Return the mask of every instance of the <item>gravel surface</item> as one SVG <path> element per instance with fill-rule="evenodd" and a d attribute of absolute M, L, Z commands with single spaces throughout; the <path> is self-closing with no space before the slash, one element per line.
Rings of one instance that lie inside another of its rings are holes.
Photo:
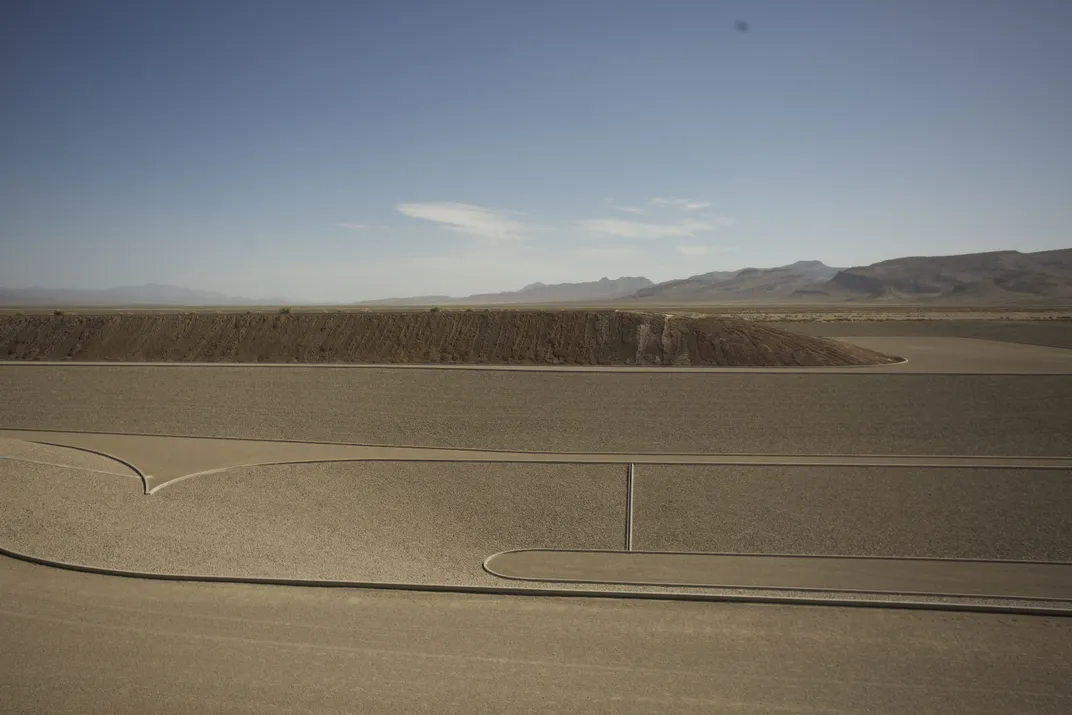
<path fill-rule="evenodd" d="M 943 469 L 855 467 L 703 467 L 649 465 L 636 467 L 634 489 L 634 546 L 637 550 L 786 554 L 890 556 L 1072 561 L 1072 470 Z"/>
<path fill-rule="evenodd" d="M 911 454 L 1072 456 L 1072 381 L 1067 376 L 802 374 L 568 373 L 369 368 L 117 367 L 0 365 L 0 427 L 14 429 L 91 430 L 105 432 L 520 450 L 651 453 L 696 452 L 791 454 Z"/>

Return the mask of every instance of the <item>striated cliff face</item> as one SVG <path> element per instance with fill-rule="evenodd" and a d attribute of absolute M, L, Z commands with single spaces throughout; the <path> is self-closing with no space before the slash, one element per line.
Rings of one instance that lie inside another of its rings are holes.
<path fill-rule="evenodd" d="M 448 310 L 433 312 L 369 312 L 277 314 L 133 314 L 0 316 L 0 360 L 46 360 L 325 363 L 577 365 L 704 366 L 833 366 L 889 363 L 896 359 L 843 343 L 791 333 L 744 320 L 618 311 L 567 311 Z"/>

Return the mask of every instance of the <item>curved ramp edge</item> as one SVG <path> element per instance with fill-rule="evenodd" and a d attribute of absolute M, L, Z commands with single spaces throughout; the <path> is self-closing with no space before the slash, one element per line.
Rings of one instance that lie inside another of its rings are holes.
<path fill-rule="evenodd" d="M 0 459 L 40 464 L 91 472 L 121 476 L 142 477 L 142 473 L 137 466 L 118 456 L 105 451 L 85 446 L 67 444 L 61 439 L 55 440 L 6 436 L 0 431 Z"/>
<path fill-rule="evenodd" d="M 826 591 L 850 593 L 967 598 L 1026 599 L 1044 601 L 1072 601 L 1072 563 L 1025 561 L 913 558 L 702 553 L 521 549 L 496 553 L 485 560 L 484 569 L 500 578 L 536 582 L 562 582 L 630 586 L 658 586 L 688 588 L 758 589 L 807 592 Z"/>
<path fill-rule="evenodd" d="M 293 587 L 367 589 L 527 597 L 553 597 L 622 599 L 825 607 L 894 609 L 1072 618 L 1072 606 L 1048 606 L 1032 604 L 894 600 L 866 600 L 857 598 L 784 596 L 767 594 L 742 594 L 711 592 L 573 589 L 568 583 L 556 587 L 525 587 L 347 581 L 206 575 L 121 570 L 49 559 L 13 551 L 0 544 L 0 555 L 37 565 L 96 575 L 151 580 Z"/>

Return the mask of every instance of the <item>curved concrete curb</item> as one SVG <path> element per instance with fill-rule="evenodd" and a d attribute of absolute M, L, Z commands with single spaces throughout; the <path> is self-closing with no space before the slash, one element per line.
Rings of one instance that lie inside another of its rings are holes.
<path fill-rule="evenodd" d="M 127 467 L 135 473 L 135 476 L 141 480 L 143 492 L 146 495 L 150 494 L 147 475 L 134 464 L 124 459 L 112 454 L 103 451 L 80 446 L 74 446 L 60 443 L 37 440 L 24 440 L 30 442 L 34 442 L 51 446 L 82 451 L 88 453 L 110 459 Z M 127 475 L 117 475 L 118 476 L 129 476 Z"/>
<path fill-rule="evenodd" d="M 258 577 L 232 577 L 167 573 L 139 572 L 97 567 L 43 558 L 10 550 L 0 545 L 0 555 L 33 564 L 90 574 L 128 578 L 180 582 L 220 583 L 275 586 L 391 590 L 421 592 L 571 598 L 593 598 L 757 604 L 942 611 L 987 614 L 1003 614 L 1033 616 L 1072 617 L 1072 608 L 1047 608 L 993 604 L 924 602 L 918 601 L 872 601 L 832 598 L 804 598 L 750 595 L 608 591 L 538 588 L 519 588 L 323 580 Z"/>
<path fill-rule="evenodd" d="M 909 562 L 975 564 L 1003 564 L 1072 567 L 1072 562 L 1060 561 L 1030 561 L 1007 559 L 990 559 L 828 555 L 822 554 L 767 554 L 710 552 L 633 551 L 586 549 L 551 549 L 526 548 L 507 550 L 493 554 L 485 559 L 482 566 L 485 572 L 498 578 L 522 582 L 545 583 L 564 583 L 645 587 L 688 588 L 712 588 L 732 590 L 771 590 L 807 593 L 827 593 L 831 592 L 867 595 L 902 596 L 920 596 L 942 598 L 1020 600 L 1044 603 L 1072 603 L 1072 597 L 1034 596 L 980 593 L 956 593 L 940 591 L 925 591 L 890 589 L 868 589 L 835 587 L 779 586 L 731 583 L 706 583 L 664 582 L 591 578 L 552 578 L 537 576 L 510 575 L 494 570 L 494 560 L 516 554 L 536 553 L 640 555 L 682 557 L 726 557 L 768 559 L 818 559 L 846 562 Z"/>
<path fill-rule="evenodd" d="M 171 478 L 151 487 L 145 494 L 152 495 L 167 487 L 195 478 L 221 474 L 241 469 L 299 465 L 328 464 L 381 463 L 385 462 L 435 464 L 525 464 L 577 466 L 592 465 L 604 466 L 613 465 L 627 465 L 628 461 L 608 460 L 578 460 L 556 459 L 527 460 L 512 458 L 500 458 L 467 460 L 447 457 L 408 457 L 370 455 L 357 457 L 334 457 L 257 462 L 237 464 L 186 474 Z"/>
<path fill-rule="evenodd" d="M 20 457 L 13 457 L 4 455 L 0 455 L 0 460 L 29 464 L 52 467 L 63 469 L 68 469 L 95 474 L 123 477 L 134 479 L 139 479 L 139 474 L 129 474 L 117 472 L 113 472 L 85 467 Z"/>

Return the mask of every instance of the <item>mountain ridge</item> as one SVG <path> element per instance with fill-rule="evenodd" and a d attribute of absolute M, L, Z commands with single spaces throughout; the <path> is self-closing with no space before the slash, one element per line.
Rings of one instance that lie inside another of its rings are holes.
<path fill-rule="evenodd" d="M 747 267 L 729 271 L 714 271 L 685 278 L 668 281 L 643 289 L 622 300 L 673 299 L 690 301 L 707 300 L 769 300 L 789 298 L 796 290 L 808 288 L 817 282 L 831 278 L 842 269 L 829 266 L 818 260 L 802 260 L 791 264 L 770 268 Z"/>
<path fill-rule="evenodd" d="M 282 298 L 250 299 L 228 295 L 219 292 L 186 288 L 169 284 L 148 283 L 135 286 L 122 286 L 100 289 L 43 288 L 38 286 L 22 289 L 9 289 L 0 287 L 0 305 L 21 306 L 170 306 L 176 305 L 205 306 L 281 305 L 290 302 Z"/>
<path fill-rule="evenodd" d="M 461 296 L 431 295 L 359 301 L 352 306 L 446 306 L 605 302 L 694 302 L 698 303 L 769 302 L 833 302 L 888 301 L 975 303 L 1072 302 L 1072 248 L 1032 252 L 1009 250 L 939 256 L 912 256 L 889 259 L 864 266 L 837 268 L 816 260 L 803 260 L 771 268 L 746 267 L 735 270 L 713 271 L 656 283 L 642 276 L 604 277 L 597 281 L 550 284 L 532 282 L 519 290 Z M 0 306 L 20 307 L 220 306 L 224 307 L 289 305 L 295 302 L 282 298 L 250 299 L 166 284 L 151 283 L 139 286 L 123 286 L 105 289 L 52 289 L 46 288 L 0 289 Z"/>
<path fill-rule="evenodd" d="M 1031 300 L 1072 300 L 1072 248 L 1027 253 L 1011 250 L 940 256 L 914 256 L 885 260 L 866 266 L 853 267 L 841 271 L 824 283 L 811 289 L 827 296 L 851 300 L 893 300 L 1021 302 Z"/>
<path fill-rule="evenodd" d="M 640 276 L 623 276 L 616 279 L 604 277 L 597 281 L 570 283 L 546 284 L 539 282 L 530 283 L 520 290 L 478 294 L 461 297 L 439 296 L 428 296 L 362 301 L 351 304 L 356 306 L 383 305 L 452 305 L 530 303 L 573 302 L 589 300 L 613 300 L 655 284 L 647 278 Z"/>

